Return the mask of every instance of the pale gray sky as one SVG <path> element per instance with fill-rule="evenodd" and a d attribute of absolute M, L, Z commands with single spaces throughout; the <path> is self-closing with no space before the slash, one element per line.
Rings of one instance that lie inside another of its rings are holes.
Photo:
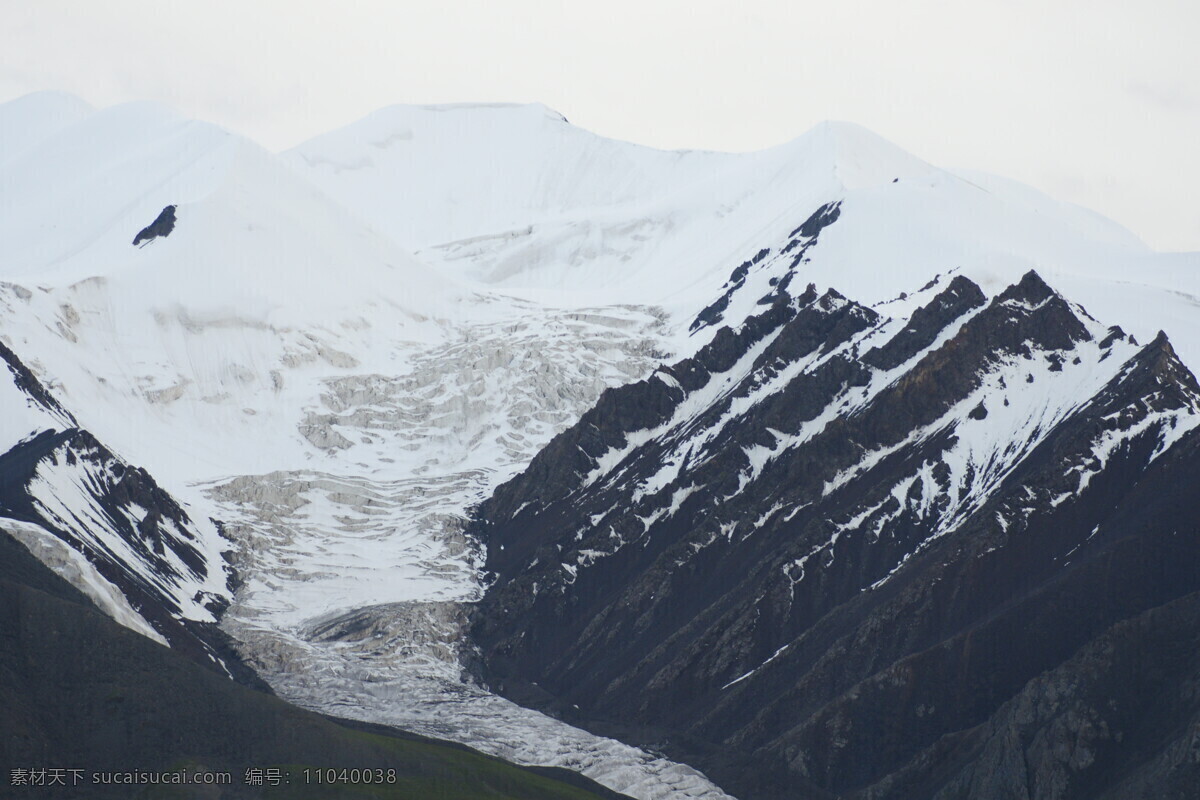
<path fill-rule="evenodd" d="M 979 169 L 1011 177 L 1111 216 L 1159 250 L 1200 249 L 1200 5 L 1192 0 L 1007 0 L 1003 2 L 932 0 L 826 0 L 797 2 L 450 0 L 440 2 L 257 0 L 0 0 L 0 102 L 41 88 L 69 91 L 98 106 L 136 99 L 158 100 L 281 149 L 389 104 L 476 101 L 541 101 L 594 132 L 659 147 L 749 150 L 785 142 L 825 119 L 854 120 L 939 166 Z"/>

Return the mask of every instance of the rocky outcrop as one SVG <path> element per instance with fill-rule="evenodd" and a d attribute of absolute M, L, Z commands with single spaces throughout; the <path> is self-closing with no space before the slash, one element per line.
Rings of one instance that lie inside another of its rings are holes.
<path fill-rule="evenodd" d="M 30 401 L 52 415 L 58 417 L 62 424 L 72 426 L 76 424 L 73 416 L 50 394 L 36 377 L 8 346 L 0 340 L 0 356 L 8 370 L 14 388 Z"/>
<path fill-rule="evenodd" d="M 173 232 L 176 222 L 176 205 L 167 205 L 160 213 L 151 224 L 142 229 L 134 238 L 132 244 L 136 246 L 144 246 L 144 243 L 148 243 L 159 237 L 167 237 Z"/>

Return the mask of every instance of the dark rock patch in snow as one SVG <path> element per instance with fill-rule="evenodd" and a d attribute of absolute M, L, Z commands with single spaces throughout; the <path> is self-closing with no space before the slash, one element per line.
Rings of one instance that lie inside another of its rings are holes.
<path fill-rule="evenodd" d="M 159 237 L 166 237 L 173 231 L 176 221 L 176 205 L 167 205 L 160 213 L 152 223 L 141 230 L 133 240 L 133 245 L 140 246 Z"/>

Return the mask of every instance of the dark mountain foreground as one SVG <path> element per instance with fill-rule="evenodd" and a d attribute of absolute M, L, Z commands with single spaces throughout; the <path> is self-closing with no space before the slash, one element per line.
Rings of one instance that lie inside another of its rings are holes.
<path fill-rule="evenodd" d="M 578 800 L 621 797 L 563 769 L 523 769 L 463 747 L 380 728 L 343 723 L 298 709 L 270 695 L 251 690 L 125 628 L 98 612 L 84 596 L 50 571 L 8 535 L 0 534 L 0 753 L 2 795 L 7 798 L 365 798 L 460 799 L 489 798 Z M 104 786 L 90 782 L 94 773 L 140 771 L 229 771 L 233 782 L 227 786 Z M 305 768 L 363 769 L 395 771 L 395 784 L 304 783 Z M 13 786 L 14 769 L 83 769 L 80 785 L 49 788 Z M 274 769 L 291 777 L 285 786 L 246 786 L 246 769 Z"/>
<path fill-rule="evenodd" d="M 990 299 L 966 277 L 930 286 L 907 318 L 889 319 L 832 291 L 770 295 L 769 307 L 736 329 L 724 328 L 697 355 L 609 393 L 478 509 L 471 531 L 486 541 L 493 584 L 473 619 L 485 677 L 495 689 L 596 731 L 617 734 L 695 765 L 738 798 L 854 798 L 880 800 L 995 798 L 1200 798 L 1200 513 L 1200 389 L 1163 334 L 1145 345 L 1091 318 L 1032 273 Z"/>

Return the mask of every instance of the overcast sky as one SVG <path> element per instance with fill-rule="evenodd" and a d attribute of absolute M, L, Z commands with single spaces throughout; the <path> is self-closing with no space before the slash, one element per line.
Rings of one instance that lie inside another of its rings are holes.
<path fill-rule="evenodd" d="M 441 2 L 221 0 L 0 0 L 0 102 L 41 88 L 69 91 L 100 107 L 136 98 L 161 101 L 280 150 L 390 104 L 485 101 L 542 102 L 596 133 L 660 147 L 750 150 L 785 142 L 826 118 L 856 121 L 939 166 L 980 169 L 1024 181 L 1057 197 L 1091 207 L 1129 227 L 1156 250 L 1200 249 L 1200 5 L 1193 0 L 1011 0 L 992 2 L 925 0 L 830 0 L 791 2 L 451 0 Z"/>

